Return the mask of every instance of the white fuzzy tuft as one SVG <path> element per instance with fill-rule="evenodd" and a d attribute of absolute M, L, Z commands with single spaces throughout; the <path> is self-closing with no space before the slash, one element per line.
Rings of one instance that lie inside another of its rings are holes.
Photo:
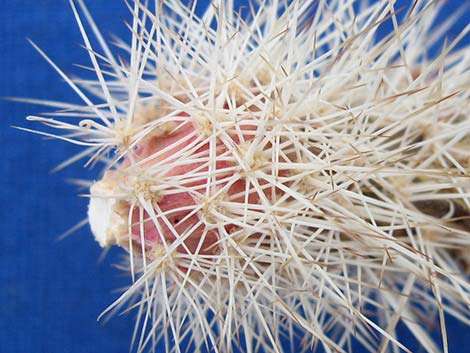
<path fill-rule="evenodd" d="M 121 239 L 127 236 L 127 220 L 123 218 L 119 208 L 119 201 L 113 196 L 116 191 L 116 184 L 115 180 L 108 178 L 94 183 L 90 189 L 91 193 L 88 211 L 88 217 L 91 229 L 96 241 L 103 247 L 107 247 L 118 244 Z"/>
<path fill-rule="evenodd" d="M 88 214 L 89 222 L 96 241 L 103 247 L 107 247 L 115 244 L 115 240 L 112 229 L 113 225 L 113 210 L 116 200 L 109 198 L 105 198 L 97 196 L 92 196 L 89 203 Z M 105 194 L 102 186 L 98 181 L 91 189 L 92 194 Z"/>

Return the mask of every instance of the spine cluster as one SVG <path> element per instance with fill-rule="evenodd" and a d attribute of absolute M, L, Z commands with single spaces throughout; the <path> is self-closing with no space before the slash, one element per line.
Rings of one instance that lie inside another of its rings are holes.
<path fill-rule="evenodd" d="M 398 15 L 394 0 L 380 0 L 367 5 L 345 0 L 319 1 L 263 2 L 238 13 L 233 1 L 215 1 L 200 18 L 194 8 L 169 0 L 150 8 L 137 0 L 133 1 L 132 44 L 117 43 L 129 53 L 129 64 L 113 55 L 81 1 L 72 5 L 98 80 L 92 81 L 72 80 L 53 65 L 85 102 L 84 107 L 68 106 L 63 118 L 29 117 L 70 134 L 55 136 L 84 146 L 90 164 L 103 163 L 105 172 L 91 187 L 89 217 L 93 233 L 102 247 L 118 245 L 129 251 L 133 284 L 106 312 L 121 308 L 126 302 L 134 306 L 138 315 L 134 340 L 139 352 L 163 346 L 167 352 L 202 351 L 287 352 L 286 348 L 308 351 L 321 347 L 327 352 L 352 352 L 353 341 L 371 352 L 409 351 L 395 332 L 400 321 L 427 352 L 447 351 L 445 316 L 449 314 L 469 324 L 470 284 L 468 274 L 470 247 L 470 49 L 459 44 L 470 33 L 470 24 L 455 38 L 449 38 L 431 60 L 429 49 L 442 41 L 452 19 L 435 28 L 433 22 L 445 5 L 431 1 L 417 1 Z M 86 17 L 100 48 L 93 46 L 81 18 Z M 431 333 L 437 315 L 442 339 L 438 340 Z M 70 115 L 83 119 L 77 126 L 67 120 Z M 90 93 L 106 103 L 92 104 Z M 383 24 L 391 24 L 392 31 L 381 33 Z"/>

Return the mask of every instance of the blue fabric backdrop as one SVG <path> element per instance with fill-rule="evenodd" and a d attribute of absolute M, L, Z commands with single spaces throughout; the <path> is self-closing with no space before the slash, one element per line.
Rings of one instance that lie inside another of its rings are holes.
<path fill-rule="evenodd" d="M 134 318 L 133 314 L 115 318 L 104 324 L 96 321 L 98 314 L 118 296 L 113 290 L 128 283 L 129 279 L 110 265 L 118 261 L 118 251 L 112 251 L 103 262 L 99 262 L 101 250 L 92 238 L 88 228 L 84 228 L 63 241 L 56 241 L 58 235 L 85 217 L 87 200 L 77 197 L 81 191 L 63 181 L 70 178 L 89 177 L 90 173 L 83 170 L 80 163 L 56 174 L 49 174 L 50 170 L 78 149 L 65 143 L 45 140 L 37 136 L 12 129 L 11 125 L 25 126 L 24 117 L 44 111 L 43 107 L 0 101 L 0 157 L 2 162 L 0 180 L 0 321 L 0 353 L 79 353 L 128 352 Z M 87 56 L 79 46 L 82 41 L 67 1 L 47 0 L 0 1 L 0 96 L 30 97 L 72 102 L 79 102 L 72 91 L 26 41 L 24 37 L 30 37 L 53 58 L 56 63 L 67 72 L 77 72 L 72 63 L 88 64 Z M 131 38 L 121 19 L 130 17 L 122 0 L 88 1 L 90 10 L 101 28 L 125 38 Z M 469 329 L 449 318 L 450 322 L 449 336 L 453 353 L 466 351 L 458 342 L 468 342 Z M 453 12 L 461 0 L 452 0 L 446 6 L 446 11 Z M 464 28 L 464 18 L 454 29 Z"/>

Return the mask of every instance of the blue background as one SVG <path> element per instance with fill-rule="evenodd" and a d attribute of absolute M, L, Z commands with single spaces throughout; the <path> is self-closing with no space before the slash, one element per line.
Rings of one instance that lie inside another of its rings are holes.
<path fill-rule="evenodd" d="M 50 170 L 79 149 L 60 141 L 47 141 L 37 136 L 12 129 L 11 125 L 27 126 L 24 118 L 31 114 L 38 114 L 47 109 L 38 106 L 0 101 L 0 156 L 2 161 L 0 179 L 0 315 L 0 353 L 128 352 L 134 318 L 132 314 L 114 318 L 105 323 L 95 321 L 100 312 L 117 297 L 116 289 L 128 283 L 130 279 L 111 265 L 119 261 L 119 251 L 112 250 L 103 261 L 98 261 L 102 252 L 86 227 L 62 241 L 56 241 L 59 235 L 85 217 L 87 201 L 77 196 L 81 191 L 64 181 L 71 178 L 91 178 L 98 171 L 87 171 L 78 163 L 58 173 L 50 174 Z M 79 102 L 72 91 L 26 41 L 29 36 L 66 72 L 82 73 L 72 63 L 88 64 L 87 55 L 78 45 L 83 42 L 67 1 L 48 0 L 0 1 L 0 96 L 25 97 L 71 102 Z M 107 1 L 88 1 L 89 9 L 104 32 L 114 33 L 127 40 L 131 37 L 122 21 L 131 18 L 122 0 Z M 449 339 L 452 352 L 465 352 L 459 342 L 468 342 L 469 328 L 450 318 Z M 446 4 L 446 11 L 452 12 L 462 1 L 454 0 Z M 468 16 L 453 27 L 454 34 L 470 20 Z"/>

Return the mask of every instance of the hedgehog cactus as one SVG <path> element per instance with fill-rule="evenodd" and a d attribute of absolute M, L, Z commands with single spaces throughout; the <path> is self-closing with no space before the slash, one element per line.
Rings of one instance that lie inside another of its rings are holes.
<path fill-rule="evenodd" d="M 447 351 L 445 313 L 469 323 L 470 285 L 467 271 L 470 242 L 470 49 L 456 46 L 470 31 L 469 25 L 454 39 L 447 41 L 436 58 L 428 59 L 427 50 L 441 40 L 453 18 L 436 29 L 432 24 L 445 4 L 418 0 L 398 17 L 394 0 L 383 0 L 359 6 L 354 0 L 266 2 L 250 7 L 246 17 L 235 11 L 233 1 L 217 1 L 200 17 L 195 16 L 195 6 L 187 7 L 175 0 L 161 1 L 155 10 L 136 0 L 133 5 L 132 44 L 117 43 L 130 54 L 129 65 L 112 54 L 81 0 L 73 8 L 97 77 L 96 82 L 72 80 L 54 66 L 86 103 L 85 107 L 70 106 L 63 119 L 29 118 L 72 133 L 62 138 L 84 146 L 92 164 L 103 162 L 104 174 L 90 188 L 89 220 L 94 236 L 102 247 L 117 245 L 128 251 L 133 284 L 106 312 L 128 303 L 135 307 L 138 315 L 134 340 L 139 352 L 165 346 L 166 352 L 201 351 L 287 352 L 291 349 L 309 350 L 321 347 L 327 352 L 349 352 L 353 340 L 371 352 L 408 351 L 396 333 L 397 324 L 402 321 L 426 352 Z M 442 343 L 436 343 L 426 325 L 428 316 L 439 318 Z M 82 20 L 84 14 L 102 50 L 93 48 Z M 65 121 L 70 112 L 83 119 L 77 126 Z M 394 28 L 382 37 L 379 30 L 386 21 Z M 93 104 L 88 91 L 106 104 Z"/>

